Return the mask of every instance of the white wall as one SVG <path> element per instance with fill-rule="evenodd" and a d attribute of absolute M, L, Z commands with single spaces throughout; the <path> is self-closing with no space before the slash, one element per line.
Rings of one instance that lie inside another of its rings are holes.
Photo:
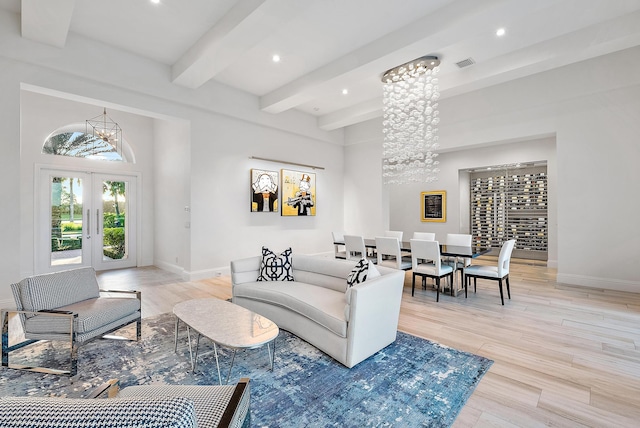
<path fill-rule="evenodd" d="M 12 307 L 12 300 L 9 284 L 20 280 L 21 249 L 20 245 L 21 230 L 20 189 L 17 183 L 20 172 L 20 86 L 15 84 L 15 80 L 0 78 L 0 92 L 2 96 L 0 100 L 0 145 L 2 152 L 0 159 L 0 177 L 4 185 L 0 186 L 0 222 L 3 226 L 0 250 L 0 303 L 4 307 Z M 0 61 L 1 74 L 16 72 L 13 65 Z"/>
<path fill-rule="evenodd" d="M 345 233 L 367 237 L 373 237 L 381 235 L 389 226 L 389 199 L 387 187 L 383 185 L 381 174 L 382 164 L 382 132 L 381 121 L 375 120 L 345 128 L 345 141 L 350 143 L 344 148 L 345 160 L 345 206 L 344 217 Z"/>
<path fill-rule="evenodd" d="M 2 202 L 3 244 L 0 248 L 0 301 L 3 307 L 13 302 L 8 284 L 17 281 L 32 270 L 32 215 L 33 187 L 28 181 L 33 175 L 34 158 L 21 153 L 21 122 L 36 112 L 47 115 L 52 111 L 39 111 L 37 103 L 27 107 L 21 120 L 20 87 L 37 88 L 66 103 L 60 114 L 76 109 L 75 103 L 113 108 L 122 113 L 137 114 L 145 125 L 140 130 L 148 138 L 142 147 L 135 147 L 138 164 L 149 163 L 144 171 L 142 196 L 146 215 L 143 222 L 145 247 L 142 263 L 156 263 L 183 273 L 186 278 L 209 276 L 228 269 L 230 259 L 258 254 L 263 243 L 279 251 L 291 245 L 295 252 L 316 253 L 333 251 L 330 231 L 343 229 L 344 193 L 343 130 L 328 132 L 319 129 L 313 116 L 295 111 L 274 115 L 260 111 L 257 97 L 211 81 L 196 91 L 171 84 L 169 67 L 77 37 L 71 32 L 64 50 L 21 39 L 18 15 L 0 11 L 0 114 L 0 143 L 2 150 L 0 177 L 5 184 L 0 192 Z M 317 216 L 308 218 L 281 217 L 277 214 L 250 213 L 249 172 L 250 168 L 306 170 L 285 164 L 250 160 L 251 155 L 325 167 L 317 172 Z M 132 133 L 137 126 L 120 123 L 126 133 Z M 185 205 L 191 208 L 190 218 L 184 211 Z M 99 114 L 82 113 L 83 119 Z M 188 144 L 180 150 L 174 144 Z M 166 228 L 171 229 L 168 235 L 161 235 Z M 190 230 L 183 227 L 190 220 Z"/>
<path fill-rule="evenodd" d="M 640 227 L 635 214 L 640 205 L 636 197 L 640 192 L 640 147 L 637 143 L 640 124 L 640 48 L 634 48 L 459 96 L 441 99 L 440 141 L 442 146 L 442 170 L 447 169 L 446 161 L 451 151 L 482 148 L 513 141 L 513 150 L 518 150 L 521 142 L 556 135 L 557 262 L 559 282 L 584 286 L 640 292 L 640 278 L 633 263 L 620 263 L 621 257 L 627 260 L 640 260 Z M 380 151 L 378 142 L 365 149 L 360 140 L 351 138 L 352 134 L 362 135 L 380 128 L 380 120 L 373 120 L 346 132 L 346 144 L 358 144 L 362 159 Z M 366 164 L 347 162 L 345 169 L 358 169 L 358 176 L 380 174 L 380 162 Z M 371 198 L 376 198 L 379 206 L 384 206 L 384 193 L 363 195 L 354 193 L 351 205 L 372 204 Z M 345 225 L 354 221 L 348 205 L 345 210 Z M 448 171 L 443 178 L 445 185 L 455 187 Z M 452 157 L 455 161 L 452 170 L 468 162 Z M 399 225 L 391 214 L 390 225 Z M 459 208 L 448 206 L 455 212 Z"/>
<path fill-rule="evenodd" d="M 183 275 L 190 271 L 191 262 L 190 257 L 190 218 L 189 211 L 191 203 L 191 194 L 189 172 L 191 168 L 191 139 L 189 122 L 183 120 L 169 119 L 155 119 L 154 124 L 154 178 L 153 182 L 154 198 L 154 259 L 153 264 L 167 270 Z"/>
<path fill-rule="evenodd" d="M 192 122 L 191 190 L 192 194 L 191 218 L 192 232 L 191 252 L 192 256 L 191 277 L 197 278 L 228 270 L 229 260 L 258 254 L 263 244 L 279 251 L 291 246 L 294 252 L 315 253 L 333 251 L 330 231 L 343 229 L 343 146 L 324 143 L 313 138 L 304 137 L 226 117 L 217 116 Z M 283 217 L 276 213 L 250 213 L 250 168 L 273 170 L 278 171 L 282 168 L 316 173 L 316 217 Z M 313 165 L 325 168 L 313 171 L 304 167 L 248 159 L 252 156 Z"/>

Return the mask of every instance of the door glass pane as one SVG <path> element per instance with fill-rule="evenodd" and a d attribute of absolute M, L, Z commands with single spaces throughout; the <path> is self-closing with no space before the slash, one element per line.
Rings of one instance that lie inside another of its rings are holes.
<path fill-rule="evenodd" d="M 116 260 L 128 259 L 128 252 L 126 235 L 127 219 L 127 205 L 126 196 L 127 182 L 123 181 L 103 181 L 102 185 L 103 191 L 102 199 L 103 225 L 103 261 Z"/>
<path fill-rule="evenodd" d="M 82 264 L 83 215 L 82 194 L 82 179 L 74 177 L 51 177 L 50 187 L 51 193 L 51 255 L 51 266 Z"/>

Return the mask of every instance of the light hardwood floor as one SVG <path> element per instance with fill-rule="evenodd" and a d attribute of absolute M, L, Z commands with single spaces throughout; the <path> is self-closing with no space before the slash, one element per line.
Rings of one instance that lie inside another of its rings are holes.
<path fill-rule="evenodd" d="M 497 283 L 479 280 L 477 294 L 471 290 L 466 300 L 463 292 L 456 297 L 441 294 L 439 303 L 435 303 L 435 291 L 429 286 L 426 290 L 416 289 L 415 297 L 411 297 L 411 273 L 407 272 L 399 325 L 400 330 L 492 359 L 494 364 L 482 379 L 455 422 L 454 427 L 528 427 L 547 426 L 570 427 L 640 427 L 640 294 L 635 294 L 565 286 L 555 282 L 555 270 L 522 260 L 511 262 L 511 298 L 501 307 Z M 143 317 L 170 311 L 175 303 L 192 298 L 205 297 L 227 298 L 231 296 L 230 278 L 226 276 L 199 281 L 183 282 L 174 275 L 155 268 L 140 268 L 105 272 L 99 275 L 101 285 L 106 288 L 143 290 Z M 478 263 L 492 262 L 487 258 Z"/>

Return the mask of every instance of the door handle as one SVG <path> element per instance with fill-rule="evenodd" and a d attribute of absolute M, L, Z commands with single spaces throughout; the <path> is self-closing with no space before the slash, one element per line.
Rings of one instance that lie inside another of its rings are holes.
<path fill-rule="evenodd" d="M 90 233 L 90 226 L 91 228 L 90 221 L 90 211 L 91 210 L 87 209 L 87 215 L 86 213 L 87 223 L 87 234 L 86 238 L 89 239 L 91 238 Z"/>

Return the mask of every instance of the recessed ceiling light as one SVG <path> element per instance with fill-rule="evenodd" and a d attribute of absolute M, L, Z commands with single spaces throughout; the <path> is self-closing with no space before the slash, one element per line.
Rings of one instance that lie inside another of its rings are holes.
<path fill-rule="evenodd" d="M 275 54 L 274 54 L 272 58 L 272 61 L 276 63 L 280 62 L 281 59 L 279 55 Z"/>
<path fill-rule="evenodd" d="M 160 2 L 160 0 L 149 0 L 152 2 L 150 3 L 159 4 Z"/>
<path fill-rule="evenodd" d="M 342 94 L 344 95 L 347 95 L 348 93 L 348 88 L 347 90 L 346 88 L 342 90 Z"/>
<path fill-rule="evenodd" d="M 504 28 L 500 28 L 496 31 L 496 35 L 500 37 L 505 35 L 506 34 L 506 30 Z"/>

